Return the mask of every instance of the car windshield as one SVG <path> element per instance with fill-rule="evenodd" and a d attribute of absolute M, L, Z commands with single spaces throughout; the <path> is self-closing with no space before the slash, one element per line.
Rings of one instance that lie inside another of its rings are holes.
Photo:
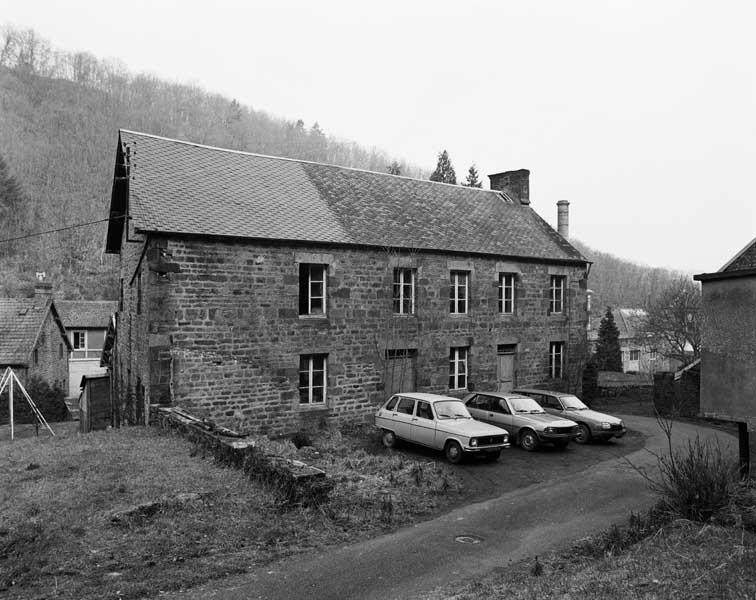
<path fill-rule="evenodd" d="M 460 401 L 449 400 L 437 402 L 434 405 L 439 420 L 448 419 L 470 419 L 472 418 L 465 405 Z"/>
<path fill-rule="evenodd" d="M 515 397 L 508 400 L 510 407 L 514 413 L 530 413 L 537 414 L 545 412 L 537 402 L 531 398 L 521 397 Z"/>
<path fill-rule="evenodd" d="M 570 395 L 566 396 L 561 396 L 560 399 L 565 410 L 589 410 L 587 406 L 578 398 L 575 396 Z"/>

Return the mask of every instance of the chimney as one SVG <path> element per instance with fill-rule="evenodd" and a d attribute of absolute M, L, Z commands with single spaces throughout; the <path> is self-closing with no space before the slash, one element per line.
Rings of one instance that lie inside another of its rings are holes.
<path fill-rule="evenodd" d="M 45 303 L 49 300 L 51 300 L 53 295 L 52 284 L 44 281 L 46 274 L 43 272 L 36 272 L 36 279 L 34 291 L 34 298 Z"/>
<path fill-rule="evenodd" d="M 558 211 L 557 230 L 560 235 L 566 239 L 569 239 L 569 201 L 565 200 L 561 200 L 557 202 Z"/>
<path fill-rule="evenodd" d="M 492 190 L 505 192 L 511 196 L 513 200 L 518 201 L 524 205 L 530 205 L 529 194 L 529 177 L 530 171 L 526 169 L 511 171 L 507 171 L 496 174 L 489 175 L 491 191 Z"/>

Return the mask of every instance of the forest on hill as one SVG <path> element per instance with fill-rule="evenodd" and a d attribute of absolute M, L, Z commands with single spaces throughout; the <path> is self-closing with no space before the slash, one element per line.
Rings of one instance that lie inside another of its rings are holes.
<path fill-rule="evenodd" d="M 87 53 L 58 51 L 33 31 L 6 27 L 0 34 L 0 240 L 22 238 L 12 242 L 0 242 L 0 296 L 24 295 L 32 289 L 36 272 L 44 271 L 60 298 L 115 299 L 117 259 L 103 253 L 106 222 L 41 236 L 25 237 L 33 233 L 107 219 L 118 128 L 124 128 L 213 146 L 381 171 L 395 162 L 407 176 L 428 176 L 419 169 L 378 149 L 367 149 L 352 142 L 328 136 L 317 122 L 308 127 L 300 120 L 288 121 L 191 85 L 167 82 L 149 75 L 130 73 L 121 63 L 99 59 Z"/>
<path fill-rule="evenodd" d="M 99 59 L 88 53 L 58 51 L 33 31 L 6 27 L 0 34 L 0 296 L 22 296 L 32 292 L 36 272 L 45 272 L 58 297 L 69 299 L 115 299 L 117 295 L 117 258 L 103 253 L 118 128 L 125 128 L 209 145 L 380 171 L 398 167 L 403 175 L 426 178 L 429 174 L 380 150 L 364 148 L 354 143 L 327 135 L 317 122 L 308 127 L 301 121 L 286 120 L 191 85 L 167 82 L 151 75 L 133 74 L 117 61 Z M 670 271 L 637 265 L 587 247 L 576 241 L 575 245 L 593 262 L 589 284 L 594 293 L 594 306 L 642 306 L 677 275 Z M 59 229 L 43 236 L 35 233 Z M 83 227 L 70 227 L 81 223 L 93 223 Z"/>

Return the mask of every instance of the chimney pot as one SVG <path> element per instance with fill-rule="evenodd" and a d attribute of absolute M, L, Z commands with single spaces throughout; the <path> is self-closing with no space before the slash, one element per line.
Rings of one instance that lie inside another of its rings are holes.
<path fill-rule="evenodd" d="M 529 194 L 529 179 L 530 171 L 526 169 L 519 169 L 521 170 L 507 171 L 495 174 L 489 175 L 491 190 L 506 192 L 515 200 L 524 205 L 530 205 Z"/>
<path fill-rule="evenodd" d="M 557 230 L 560 235 L 566 239 L 569 239 L 569 201 L 565 200 L 561 200 L 557 202 L 558 209 Z"/>

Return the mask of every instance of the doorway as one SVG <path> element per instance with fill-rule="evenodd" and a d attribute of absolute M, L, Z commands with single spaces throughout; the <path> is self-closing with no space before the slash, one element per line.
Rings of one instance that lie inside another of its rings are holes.
<path fill-rule="evenodd" d="M 497 346 L 497 391 L 502 392 L 509 392 L 513 390 L 516 384 L 515 377 L 515 365 L 517 344 L 501 344 Z"/>

